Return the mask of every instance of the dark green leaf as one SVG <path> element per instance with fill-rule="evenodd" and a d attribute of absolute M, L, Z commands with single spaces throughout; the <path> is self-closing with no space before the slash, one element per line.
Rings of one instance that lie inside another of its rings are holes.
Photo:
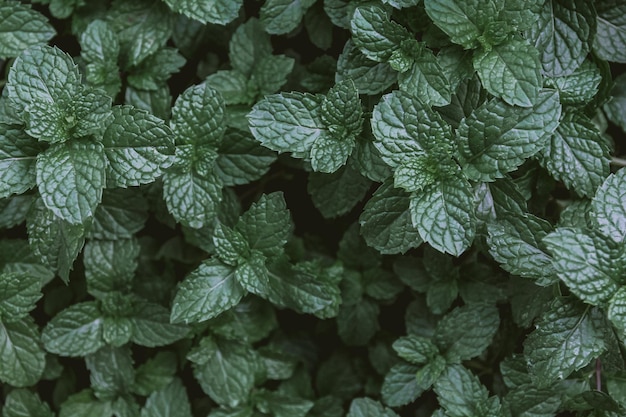
<path fill-rule="evenodd" d="M 96 302 L 89 301 L 72 305 L 59 313 L 44 327 L 41 339 L 47 351 L 64 356 L 85 356 L 98 350 L 105 344 L 102 334 L 103 328 L 103 324 L 102 315 L 97 306 Z"/>
<path fill-rule="evenodd" d="M 24 387 L 33 385 L 37 383 L 41 377 L 46 363 L 45 357 L 45 353 L 41 346 L 39 330 L 31 317 L 27 316 L 18 321 L 6 322 L 0 322 L 0 360 L 2 364 L 0 367 L 0 380 L 10 385 L 17 387 Z"/>
<path fill-rule="evenodd" d="M 333 218 L 347 214 L 364 198 L 370 186 L 371 182 L 363 176 L 349 164 L 330 174 L 315 172 L 310 173 L 308 178 L 307 189 L 315 206 L 325 218 Z"/>

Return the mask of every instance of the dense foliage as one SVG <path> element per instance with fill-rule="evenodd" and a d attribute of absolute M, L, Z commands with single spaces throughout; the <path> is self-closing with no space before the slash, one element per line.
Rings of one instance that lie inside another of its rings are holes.
<path fill-rule="evenodd" d="M 2 417 L 391 417 L 398 416 L 479 417 L 626 416 L 626 167 L 626 74 L 626 0 L 543 0 L 197 0 L 0 0 L 0 380 Z"/>

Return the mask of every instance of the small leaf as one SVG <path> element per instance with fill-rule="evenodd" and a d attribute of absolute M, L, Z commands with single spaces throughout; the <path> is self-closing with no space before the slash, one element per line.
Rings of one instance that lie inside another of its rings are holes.
<path fill-rule="evenodd" d="M 387 63 L 381 63 L 368 59 L 356 46 L 350 38 L 345 44 L 342 52 L 337 61 L 336 77 L 339 82 L 345 79 L 351 79 L 361 94 L 379 94 L 386 90 L 397 80 L 397 72 Z"/>
<path fill-rule="evenodd" d="M 483 412 L 486 407 L 488 400 L 488 391 L 474 374 L 461 365 L 449 365 L 435 384 L 434 388 L 439 404 L 445 409 L 448 416 L 456 417 L 476 415 Z M 495 415 L 486 413 L 482 415 Z"/>
<path fill-rule="evenodd" d="M 38 187 L 44 203 L 54 214 L 72 224 L 85 224 L 89 218 L 93 217 L 97 206 L 100 202 L 102 197 L 102 191 L 105 185 L 105 178 L 106 160 L 103 146 L 96 142 L 81 142 L 74 141 L 70 143 L 53 145 L 37 157 L 37 177 Z"/>
<path fill-rule="evenodd" d="M 484 50 L 474 56 L 474 65 L 485 89 L 495 96 L 501 98 L 509 104 L 524 107 L 531 107 L 536 103 L 543 81 L 541 75 L 541 64 L 537 49 L 522 40 L 512 39 L 501 44 L 493 46 L 491 50 Z"/>
<path fill-rule="evenodd" d="M 215 163 L 214 169 L 216 174 L 220 179 L 224 186 L 247 184 L 260 178 L 270 169 L 270 165 L 276 160 L 276 154 L 263 147 L 248 134 L 235 129 L 226 131 L 224 140 L 218 150 L 219 155 Z"/>
<path fill-rule="evenodd" d="M 184 225 L 197 229 L 210 224 L 215 220 L 216 212 L 216 207 L 219 203 L 222 197 L 221 186 L 218 179 L 213 176 L 207 179 L 200 176 L 191 171 L 169 170 L 164 176 L 164 184 L 163 191 L 165 201 L 170 212 L 176 220 Z"/>
<path fill-rule="evenodd" d="M 17 387 L 24 387 L 33 385 L 37 383 L 41 377 L 46 363 L 45 357 L 45 353 L 41 346 L 39 339 L 40 337 L 38 329 L 31 317 L 27 316 L 18 321 L 8 322 L 0 322 L 0 358 L 2 365 L 0 368 L 0 380 L 10 385 Z"/>
<path fill-rule="evenodd" d="M 585 366 L 605 351 L 603 332 L 604 332 L 602 313 L 596 309 L 571 299 L 563 298 L 556 298 L 550 308 L 536 323 L 536 329 L 524 340 L 524 354 L 527 360 L 532 380 L 540 387 L 546 387 L 560 379 L 566 378 L 573 372 Z"/>
<path fill-rule="evenodd" d="M 348 305 L 345 303 L 340 306 L 337 318 L 337 331 L 340 338 L 346 345 L 353 346 L 363 346 L 368 344 L 372 338 L 380 328 L 378 318 L 380 311 L 378 304 L 367 298 L 364 299 L 352 305 Z"/>
<path fill-rule="evenodd" d="M 102 202 L 98 206 L 95 213 L 94 218 L 87 237 L 94 239 L 112 240 L 125 239 L 129 239 L 143 228 L 148 218 L 148 203 L 144 197 L 133 189 L 105 189 L 103 192 Z"/>
<path fill-rule="evenodd" d="M 237 304 L 245 294 L 245 291 L 236 280 L 234 268 L 215 260 L 208 260 L 203 263 L 182 281 L 175 296 L 171 313 L 171 321 L 175 323 L 186 323 L 203 321 L 217 316 Z"/>
<path fill-rule="evenodd" d="M 108 95 L 115 98 L 121 89 L 121 81 L 117 62 L 120 51 L 119 42 L 117 36 L 105 21 L 99 20 L 94 20 L 85 29 L 82 33 L 79 39 L 81 47 L 81 56 L 87 63 L 85 69 L 86 75 L 85 79 L 90 85 L 104 88 Z"/>
<path fill-rule="evenodd" d="M 430 359 L 439 354 L 439 350 L 430 339 L 416 335 L 408 335 L 398 339 L 392 344 L 393 348 L 401 358 L 411 363 L 419 365 L 428 363 Z"/>
<path fill-rule="evenodd" d="M 59 313 L 49 321 L 43 330 L 41 338 L 45 348 L 49 352 L 71 357 L 78 356 L 85 356 L 98 350 L 105 344 L 102 334 L 103 328 L 103 322 L 102 315 L 94 301 L 89 301 L 72 305 Z"/>

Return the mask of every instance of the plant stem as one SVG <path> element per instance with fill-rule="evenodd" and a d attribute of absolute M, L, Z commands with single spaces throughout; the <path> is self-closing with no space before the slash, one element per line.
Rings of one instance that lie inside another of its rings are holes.
<path fill-rule="evenodd" d="M 622 158 L 614 157 L 612 157 L 611 162 L 611 164 L 620 167 L 626 167 L 626 159 Z"/>

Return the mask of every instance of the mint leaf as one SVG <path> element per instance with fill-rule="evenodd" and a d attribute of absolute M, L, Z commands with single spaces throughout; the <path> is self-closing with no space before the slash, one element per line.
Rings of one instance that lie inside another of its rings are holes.
<path fill-rule="evenodd" d="M 235 277 L 235 269 L 216 260 L 207 260 L 185 278 L 179 286 L 173 302 L 171 314 L 171 321 L 175 323 L 186 323 L 203 321 L 215 317 L 239 303 L 245 292 Z"/>
<path fill-rule="evenodd" d="M 592 197 L 609 173 L 609 150 L 604 140 L 592 121 L 582 114 L 572 112 L 565 113 L 557 129 L 546 146 L 539 155 L 539 161 L 550 173 L 554 178 L 563 182 L 567 188 L 572 190 L 580 195 Z"/>
<path fill-rule="evenodd" d="M 87 220 L 93 216 L 102 196 L 102 190 L 105 185 L 105 176 L 106 162 L 104 148 L 100 143 L 71 141 L 73 142 L 53 145 L 38 156 L 36 166 L 38 187 L 44 203 L 54 214 L 72 224 L 85 224 Z"/>
<path fill-rule="evenodd" d="M 526 214 L 522 216 L 510 216 L 499 218 L 488 224 L 488 236 L 487 241 L 489 248 L 489 252 L 500 265 L 508 272 L 522 277 L 536 279 L 538 285 L 547 285 L 554 282 L 555 272 L 552 262 L 552 258 L 547 252 L 546 246 L 542 241 L 553 229 L 549 222 L 530 214 Z"/>
<path fill-rule="evenodd" d="M 217 404 L 234 407 L 246 401 L 254 385 L 256 372 L 259 366 L 258 358 L 253 350 L 248 346 L 239 342 L 220 339 L 214 339 L 209 336 L 202 339 L 200 347 L 202 355 L 202 363 L 194 363 L 194 375 L 200 384 L 204 392 L 208 394 Z"/>
<path fill-rule="evenodd" d="M 382 63 L 371 60 L 364 55 L 358 48 L 350 38 L 345 44 L 342 52 L 337 61 L 337 66 L 336 77 L 337 81 L 341 81 L 345 79 L 351 79 L 360 93 L 365 94 L 378 94 L 388 89 L 393 83 L 397 81 L 397 72 L 386 62 Z"/>
<path fill-rule="evenodd" d="M 14 389 L 6 397 L 4 407 L 2 411 L 4 417 L 52 417 L 55 415 L 50 409 L 47 403 L 41 401 L 38 395 L 27 389 Z"/>
<path fill-rule="evenodd" d="M 29 239 L 29 244 L 35 256 L 39 258 L 44 265 L 57 272 L 62 279 L 67 282 L 72 265 L 83 247 L 85 235 L 85 229 L 83 225 L 74 225 L 58 217 L 44 206 L 40 198 L 34 202 L 27 221 L 27 228 Z"/>
<path fill-rule="evenodd" d="M 438 0 L 426 0 L 424 4 L 426 12 L 436 25 L 448 35 L 452 41 L 464 47 L 464 49 L 475 49 L 478 45 L 478 39 L 483 33 L 486 28 L 488 21 L 498 14 L 503 5 L 504 1 L 500 0 L 491 0 L 487 2 L 478 1 Z"/>
<path fill-rule="evenodd" d="M 455 308 L 438 322 L 435 335 L 433 340 L 449 363 L 457 363 L 461 361 L 470 359 L 481 354 L 491 343 L 493 337 L 497 331 L 500 323 L 500 319 L 497 309 L 493 306 L 485 304 L 470 304 Z M 468 326 L 471 322 L 476 325 Z"/>
<path fill-rule="evenodd" d="M 590 60 L 584 60 L 578 68 L 568 75 L 555 78 L 545 78 L 545 86 L 557 89 L 561 100 L 561 104 L 568 104 L 579 105 L 588 103 L 598 94 L 600 85 L 602 81 L 602 75 L 598 66 Z"/>
<path fill-rule="evenodd" d="M 312 401 L 284 393 L 272 392 L 266 390 L 262 390 L 255 396 L 256 408 L 267 414 L 277 417 L 305 417 L 315 404 Z"/>
<path fill-rule="evenodd" d="M 439 354 L 439 350 L 430 339 L 416 335 L 408 335 L 398 339 L 392 344 L 393 348 L 401 358 L 413 364 L 419 365 L 428 363 L 430 359 Z"/>
<path fill-rule="evenodd" d="M 175 73 L 179 72 L 180 68 L 183 67 L 186 62 L 185 58 L 177 52 L 177 49 L 165 47 L 158 50 L 144 59 L 141 63 L 132 68 L 132 72 L 127 79 L 129 84 L 137 89 L 150 90 L 158 90 Z"/>
<path fill-rule="evenodd" d="M 59 417 L 87 417 L 95 415 L 106 416 L 114 414 L 112 401 L 101 401 L 94 397 L 93 391 L 90 389 L 85 389 L 69 396 L 67 400 L 63 402 L 59 413 Z"/>
<path fill-rule="evenodd" d="M 520 109 L 509 105 L 497 99 L 490 100 L 478 108 L 467 118 L 462 121 L 457 133 L 459 148 L 459 162 L 466 176 L 474 181 L 492 181 L 503 176 L 519 167 L 525 160 L 543 149 L 552 132 L 557 128 L 561 111 L 558 93 L 549 91 L 542 91 L 538 97 L 533 107 L 528 109 Z"/>
<path fill-rule="evenodd" d="M 401 44 L 401 49 L 402 53 L 414 61 L 412 66 L 408 71 L 400 73 L 398 77 L 399 86 L 403 90 L 415 95 L 420 98 L 428 104 L 434 106 L 444 106 L 450 103 L 452 91 L 449 81 L 437 57 L 423 45 L 416 42 L 409 42 L 409 46 L 405 46 L 405 42 Z"/>
<path fill-rule="evenodd" d="M 405 28 L 398 24 L 390 21 L 388 15 L 385 10 L 377 6 L 363 6 L 357 8 L 354 13 L 350 25 L 350 29 L 353 36 L 352 38 L 355 44 L 367 58 L 380 62 L 386 62 L 390 60 L 394 52 L 399 48 L 402 41 L 406 39 L 411 39 L 411 36 Z"/>
<path fill-rule="evenodd" d="M 346 417 L 399 417 L 396 413 L 390 409 L 385 407 L 377 401 L 366 397 L 364 398 L 357 398 L 353 399 Z"/>
<path fill-rule="evenodd" d="M 591 203 L 592 210 L 595 215 L 593 218 L 598 227 L 600 232 L 605 236 L 610 238 L 617 243 L 623 243 L 626 238 L 626 191 L 624 185 L 626 182 L 626 169 L 621 168 L 616 174 L 611 174 L 597 191 Z"/>
<path fill-rule="evenodd" d="M 10 322 L 0 321 L 0 357 L 2 361 L 2 365 L 0 368 L 0 380 L 10 385 L 17 387 L 23 387 L 34 385 L 40 378 L 44 370 L 45 364 L 45 353 L 41 347 L 39 340 L 40 337 L 38 329 L 31 317 L 25 317 L 19 320 Z"/>
<path fill-rule="evenodd" d="M 192 417 L 191 408 L 187 394 L 183 385 L 179 379 L 174 379 L 170 384 L 163 388 L 150 394 L 141 412 L 141 417 Z"/>
<path fill-rule="evenodd" d="M 36 11 L 31 9 L 30 5 L 17 2 L 6 2 L 0 5 L 0 58 L 16 57 L 24 50 L 36 45 L 47 42 L 57 33 L 53 27 L 43 15 Z"/>
<path fill-rule="evenodd" d="M 541 54 L 540 58 L 544 73 L 551 77 L 560 77 L 570 75 L 581 65 L 590 50 L 590 44 L 595 28 L 595 11 L 590 4 L 584 1 L 566 2 L 559 0 L 549 0 L 544 3 L 539 14 L 538 19 L 533 22 L 528 34 Z"/>
<path fill-rule="evenodd" d="M 35 275 L 15 272 L 5 272 L 0 275 L 0 321 L 7 322 L 12 322 L 21 319 L 26 316 L 29 312 L 35 308 L 35 304 L 42 296 L 41 290 L 42 284 L 41 279 Z"/>
<path fill-rule="evenodd" d="M 143 228 L 148 216 L 148 204 L 145 198 L 131 189 L 105 189 L 103 192 L 102 202 L 97 206 L 94 218 L 88 233 L 89 238 L 110 240 L 129 239 Z"/>
<path fill-rule="evenodd" d="M 87 27 L 80 37 L 81 53 L 81 57 L 86 61 L 85 74 L 86 83 L 96 87 L 101 87 L 106 91 L 108 95 L 114 98 L 119 92 L 121 88 L 121 82 L 117 62 L 120 51 L 120 46 L 117 36 L 105 21 L 101 20 L 95 20 L 87 26 Z"/>
<path fill-rule="evenodd" d="M 603 109 L 608 119 L 622 129 L 622 131 L 626 131 L 626 117 L 624 117 L 623 109 L 626 107 L 626 75 L 620 75 L 615 78 L 610 94 L 611 96 L 608 101 L 603 107 Z"/>
<path fill-rule="evenodd" d="M 64 356 L 74 357 L 75 356 L 85 356 L 95 352 L 105 345 L 102 334 L 103 330 L 103 324 L 102 315 L 94 301 L 89 301 L 72 305 L 63 310 L 50 320 L 43 330 L 41 337 L 42 343 L 47 351 Z"/>
<path fill-rule="evenodd" d="M 367 345 L 380 328 L 378 318 L 380 311 L 377 303 L 367 298 L 364 298 L 358 302 L 353 304 L 349 304 L 344 301 L 339 309 L 337 317 L 337 331 L 340 338 L 346 345 L 353 346 L 360 346 Z"/>
<path fill-rule="evenodd" d="M 204 145 L 211 145 L 215 147 L 220 143 L 225 130 L 225 123 L 224 102 L 221 96 L 217 91 L 206 84 L 199 84 L 186 89 L 177 99 L 172 110 L 171 128 L 176 134 L 176 145 L 188 144 L 197 146 Z"/>
<path fill-rule="evenodd" d="M 624 48 L 626 45 L 626 20 L 625 15 L 626 9 L 626 5 L 614 0 L 600 0 L 595 6 L 597 13 L 597 30 L 593 42 L 593 51 L 602 59 L 614 62 L 626 62 L 626 53 Z"/>
<path fill-rule="evenodd" d="M 186 336 L 188 332 L 188 328 L 180 324 L 171 324 L 169 319 L 170 313 L 168 309 L 158 304 L 140 301 L 134 304 L 131 320 L 133 327 L 132 335 L 130 340 L 138 345 L 150 347 L 163 346 L 176 342 Z"/>
<path fill-rule="evenodd" d="M 167 351 L 161 351 L 136 368 L 134 381 L 132 385 L 132 391 L 140 395 L 145 396 L 151 395 L 152 393 L 166 388 L 174 380 L 174 376 L 177 370 L 177 365 L 178 357 L 173 352 Z"/>
<path fill-rule="evenodd" d="M 85 358 L 85 364 L 90 373 L 91 386 L 96 397 L 103 401 L 114 400 L 123 393 L 127 392 L 133 381 L 134 377 L 133 361 L 130 349 L 106 346 Z"/>
<path fill-rule="evenodd" d="M 290 0 L 266 0 L 260 10 L 260 21 L 263 25 L 267 33 L 272 34 L 285 34 L 295 29 L 299 24 L 308 8 L 314 4 L 316 0 L 304 0 L 300 1 Z"/>
<path fill-rule="evenodd" d="M 394 188 L 390 182 L 384 182 L 375 192 L 365 206 L 359 220 L 361 227 L 361 233 L 368 245 L 385 254 L 403 253 L 412 248 L 417 247 L 422 243 L 418 229 L 411 223 L 410 202 L 410 195 L 401 189 Z"/>
<path fill-rule="evenodd" d="M 620 288 L 611 299 L 607 311 L 607 317 L 618 330 L 621 336 L 622 335 L 626 334 L 626 327 L 624 324 L 624 320 L 626 317 L 626 287 L 620 287 Z"/>
<path fill-rule="evenodd" d="M 164 170 L 170 166 L 173 161 L 174 147 L 172 133 L 162 120 L 144 111 L 135 109 L 131 106 L 114 106 L 113 111 L 113 120 L 109 125 L 104 133 L 102 142 L 107 160 L 107 186 L 112 187 L 127 187 L 150 183 L 163 174 Z"/>
<path fill-rule="evenodd" d="M 392 407 L 398 407 L 409 404 L 417 399 L 421 395 L 424 390 L 417 383 L 416 373 L 421 368 L 407 363 L 400 363 L 395 365 L 386 374 L 381 389 L 381 393 L 384 403 Z"/>
<path fill-rule="evenodd" d="M 273 50 L 269 35 L 264 30 L 258 19 L 254 18 L 250 18 L 249 20 L 239 26 L 233 34 L 229 44 L 229 57 L 233 69 L 249 78 L 255 70 L 255 66 L 264 58 L 271 55 Z"/>
<path fill-rule="evenodd" d="M 475 415 L 484 415 L 493 416 L 502 414 L 487 414 L 488 410 L 494 408 L 499 412 L 499 400 L 496 405 L 489 404 L 488 398 L 489 394 L 486 388 L 482 385 L 477 377 L 471 372 L 461 365 L 450 365 L 445 370 L 440 377 L 435 383 L 434 389 L 440 405 L 446 410 L 446 414 L 451 417 L 457 417 Z"/>
<path fill-rule="evenodd" d="M 248 133 L 233 129 L 225 132 L 223 141 L 218 150 L 219 155 L 215 162 L 215 171 L 224 186 L 228 186 L 246 184 L 255 180 L 261 177 L 269 170 L 270 166 L 276 159 L 276 154 L 263 147 Z"/>
<path fill-rule="evenodd" d="M 411 196 L 409 209 L 413 225 L 417 228 L 422 239 L 438 250 L 457 256 L 464 252 L 471 244 L 475 236 L 476 228 L 473 200 L 473 196 L 469 183 L 460 177 L 456 177 L 449 180 L 437 182 L 418 193 Z"/>
<path fill-rule="evenodd" d="M 206 2 L 199 0 L 165 0 L 165 3 L 174 11 L 181 13 L 190 18 L 203 23 L 211 23 L 219 25 L 226 25 L 236 18 L 243 2 L 242 0 L 218 0 L 210 2 Z"/>
<path fill-rule="evenodd" d="M 213 242 L 216 254 L 220 259 L 220 260 L 229 265 L 236 266 L 241 258 L 246 258 L 250 256 L 250 247 L 245 237 L 239 232 L 221 224 L 222 223 L 217 223 L 213 233 Z"/>
<path fill-rule="evenodd" d="M 611 260 L 611 252 L 603 237 L 570 228 L 558 228 L 542 240 L 553 254 L 553 264 L 559 278 L 570 288 L 572 292 L 584 301 L 594 305 L 604 305 L 619 288 L 617 281 L 619 272 L 615 270 Z"/>
<path fill-rule="evenodd" d="M 524 352 L 533 382 L 540 387 L 546 387 L 560 379 L 566 378 L 573 372 L 585 366 L 605 351 L 603 334 L 604 330 L 602 314 L 596 309 L 571 299 L 562 297 L 554 300 L 549 309 L 539 320 L 536 324 L 536 328 L 527 338 L 524 343 Z"/>
<path fill-rule="evenodd" d="M 490 50 L 486 49 L 474 55 L 474 66 L 486 90 L 495 96 L 501 98 L 509 104 L 524 107 L 532 107 L 537 101 L 539 92 L 542 86 L 541 67 L 538 50 L 523 40 L 513 38 L 505 42 L 494 46 Z"/>
<path fill-rule="evenodd" d="M 309 174 L 307 185 L 307 189 L 314 205 L 320 212 L 324 218 L 334 218 L 349 213 L 365 196 L 370 186 L 371 182 L 363 176 L 349 164 L 330 174 L 313 172 Z"/>
<path fill-rule="evenodd" d="M 21 130 L 8 125 L 0 124 L 0 198 L 4 198 L 14 194 L 21 194 L 36 185 L 36 173 L 35 164 L 37 155 L 41 150 L 35 141 Z"/>
<path fill-rule="evenodd" d="M 106 21 L 119 39 L 122 61 L 128 66 L 136 65 L 165 45 L 172 32 L 173 24 L 173 16 L 164 3 L 154 0 L 141 0 L 133 2 L 116 1 L 106 15 Z"/>

